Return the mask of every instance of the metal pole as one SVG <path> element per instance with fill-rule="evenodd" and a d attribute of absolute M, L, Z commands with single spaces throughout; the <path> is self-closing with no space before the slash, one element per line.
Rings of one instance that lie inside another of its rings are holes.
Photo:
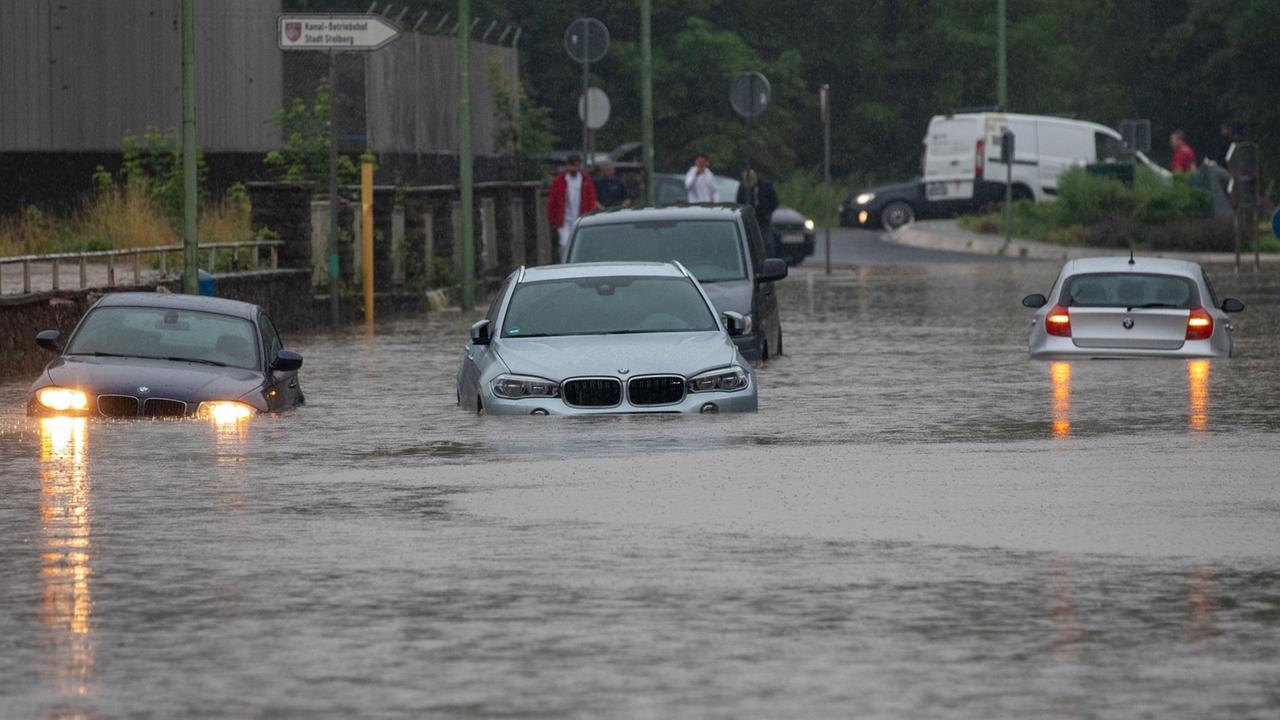
<path fill-rule="evenodd" d="M 823 113 L 824 176 L 824 182 L 830 186 L 831 180 L 830 121 L 830 101 L 829 86 L 824 84 L 822 87 Z M 831 253 L 831 228 L 832 218 L 826 217 L 824 221 L 825 248 L 826 252 L 825 273 L 830 275 L 832 266 Z"/>
<path fill-rule="evenodd" d="M 641 69 L 641 113 L 642 153 L 644 168 L 644 185 L 648 204 L 655 204 L 656 194 L 653 182 L 655 154 L 653 144 L 654 140 L 652 82 L 651 19 L 651 0 L 641 0 L 640 5 L 641 22 L 640 39 Z"/>
<path fill-rule="evenodd" d="M 582 133 L 583 161 L 584 167 L 589 167 L 592 163 L 589 151 L 589 104 L 587 96 L 589 88 L 589 62 L 582 62 L 582 94 L 581 98 L 582 108 Z M 584 57 L 589 51 L 589 43 L 590 33 L 586 32 L 584 36 Z"/>
<path fill-rule="evenodd" d="M 1007 249 L 1011 246 L 1012 232 L 1012 173 L 1013 157 L 1011 156 L 1006 164 L 1005 212 L 1005 216 L 1006 238 L 1004 247 Z"/>
<path fill-rule="evenodd" d="M 460 175 L 462 275 L 462 307 L 464 311 L 471 311 L 475 305 L 475 259 L 474 236 L 471 116 L 470 95 L 470 11 L 469 0 L 458 0 L 459 22 L 458 26 L 459 64 L 459 130 L 460 146 L 459 153 Z"/>
<path fill-rule="evenodd" d="M 755 91 L 755 74 L 753 73 L 748 75 L 749 93 L 747 106 L 746 123 L 746 136 L 744 157 L 744 169 L 751 169 L 751 146 L 752 112 L 754 107 Z"/>
<path fill-rule="evenodd" d="M 330 324 L 336 327 L 340 321 L 340 301 L 339 294 L 340 274 L 338 236 L 338 207 L 337 150 L 336 102 L 337 94 L 337 76 L 336 51 L 329 51 L 329 61 L 328 154 L 329 236 L 329 278 Z"/>
<path fill-rule="evenodd" d="M 997 73 L 998 95 L 997 104 L 1000 111 L 1007 111 L 1008 107 L 1007 84 L 1007 0 L 997 0 L 998 25 L 997 30 Z"/>
<path fill-rule="evenodd" d="M 366 328 L 371 334 L 374 324 L 374 240 L 373 217 L 373 164 L 365 161 L 362 165 L 361 190 L 362 225 L 362 279 Z"/>
<path fill-rule="evenodd" d="M 181 10 L 182 36 L 182 136 L 183 201 L 184 293 L 191 294 L 198 293 L 197 178 L 195 95 L 194 0 L 182 0 Z"/>

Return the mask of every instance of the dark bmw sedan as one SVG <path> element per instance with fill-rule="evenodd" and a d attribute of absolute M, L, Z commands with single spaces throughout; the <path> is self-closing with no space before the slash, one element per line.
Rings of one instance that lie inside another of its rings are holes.
<path fill-rule="evenodd" d="M 37 337 L 38 345 L 57 354 L 30 389 L 28 415 L 175 418 L 192 416 L 222 422 L 242 420 L 260 413 L 278 412 L 305 402 L 298 378 L 302 357 L 285 349 L 272 322 L 257 305 L 225 299 L 161 293 L 119 293 L 105 296 L 90 309 L 64 344 L 58 331 L 42 331 Z"/>

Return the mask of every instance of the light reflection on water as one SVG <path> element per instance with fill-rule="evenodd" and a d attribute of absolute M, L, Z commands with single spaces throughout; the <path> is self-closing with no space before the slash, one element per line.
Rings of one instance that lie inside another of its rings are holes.
<path fill-rule="evenodd" d="M 1211 361 L 1207 359 L 1188 360 L 1187 367 L 1189 411 L 1189 428 L 1195 432 L 1202 432 L 1208 429 L 1209 421 L 1209 384 Z"/>
<path fill-rule="evenodd" d="M 46 643 L 47 659 L 58 694 L 82 695 L 87 693 L 93 678 L 94 654 L 92 622 L 91 568 L 92 548 L 90 526 L 91 504 L 91 485 L 88 469 L 88 421 L 82 417 L 40 419 L 41 503 L 41 527 L 43 536 L 40 574 L 43 586 L 40 617 L 48 635 Z"/>
<path fill-rule="evenodd" d="M 1053 403 L 1053 435 L 1057 438 L 1070 436 L 1071 424 L 1071 366 L 1069 362 L 1059 361 L 1052 363 L 1051 368 Z"/>

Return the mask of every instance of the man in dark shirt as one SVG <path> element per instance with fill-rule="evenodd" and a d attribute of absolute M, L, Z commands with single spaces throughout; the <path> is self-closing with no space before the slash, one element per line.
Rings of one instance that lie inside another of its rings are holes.
<path fill-rule="evenodd" d="M 779 203 L 773 184 L 750 169 L 745 169 L 742 174 L 741 184 L 738 189 L 736 200 L 738 204 L 750 206 L 753 210 L 762 235 L 767 245 L 768 257 L 781 257 L 781 249 L 771 227 L 771 218 Z"/>
<path fill-rule="evenodd" d="M 595 182 L 597 200 L 604 208 L 609 209 L 623 207 L 629 207 L 631 203 L 631 194 L 625 182 L 616 176 L 614 164 L 610 161 L 605 161 L 600 166 L 599 171 L 600 175 Z"/>

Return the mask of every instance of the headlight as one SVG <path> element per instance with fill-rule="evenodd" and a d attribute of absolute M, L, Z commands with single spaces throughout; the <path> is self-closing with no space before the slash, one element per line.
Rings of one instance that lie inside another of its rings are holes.
<path fill-rule="evenodd" d="M 219 424 L 235 422 L 251 418 L 257 414 L 256 409 L 244 403 L 235 401 L 214 401 L 212 402 L 201 402 L 197 409 L 196 417 L 200 419 L 211 420 Z"/>
<path fill-rule="evenodd" d="M 732 392 L 742 390 L 748 386 L 748 373 L 740 367 L 735 367 L 711 371 L 696 376 L 688 381 L 688 389 L 690 393 L 709 392 Z"/>
<path fill-rule="evenodd" d="M 37 392 L 36 397 L 39 404 L 46 408 L 57 412 L 82 411 L 88 407 L 88 398 L 84 392 L 76 390 L 57 387 L 46 387 Z"/>
<path fill-rule="evenodd" d="M 536 398 L 553 398 L 559 396 L 559 387 L 558 383 L 542 378 L 530 376 L 508 375 L 501 375 L 492 381 L 491 387 L 495 395 L 502 398 L 511 399 Z"/>
<path fill-rule="evenodd" d="M 865 205 L 871 202 L 875 199 L 875 193 L 862 193 L 856 197 L 856 204 L 861 205 Z"/>
<path fill-rule="evenodd" d="M 858 212 L 858 222 L 861 224 L 865 224 L 868 222 L 869 216 L 868 212 L 865 210 L 863 210 Z"/>
<path fill-rule="evenodd" d="M 804 223 L 804 227 L 808 230 L 815 230 L 815 224 L 812 219 L 806 219 Z"/>

